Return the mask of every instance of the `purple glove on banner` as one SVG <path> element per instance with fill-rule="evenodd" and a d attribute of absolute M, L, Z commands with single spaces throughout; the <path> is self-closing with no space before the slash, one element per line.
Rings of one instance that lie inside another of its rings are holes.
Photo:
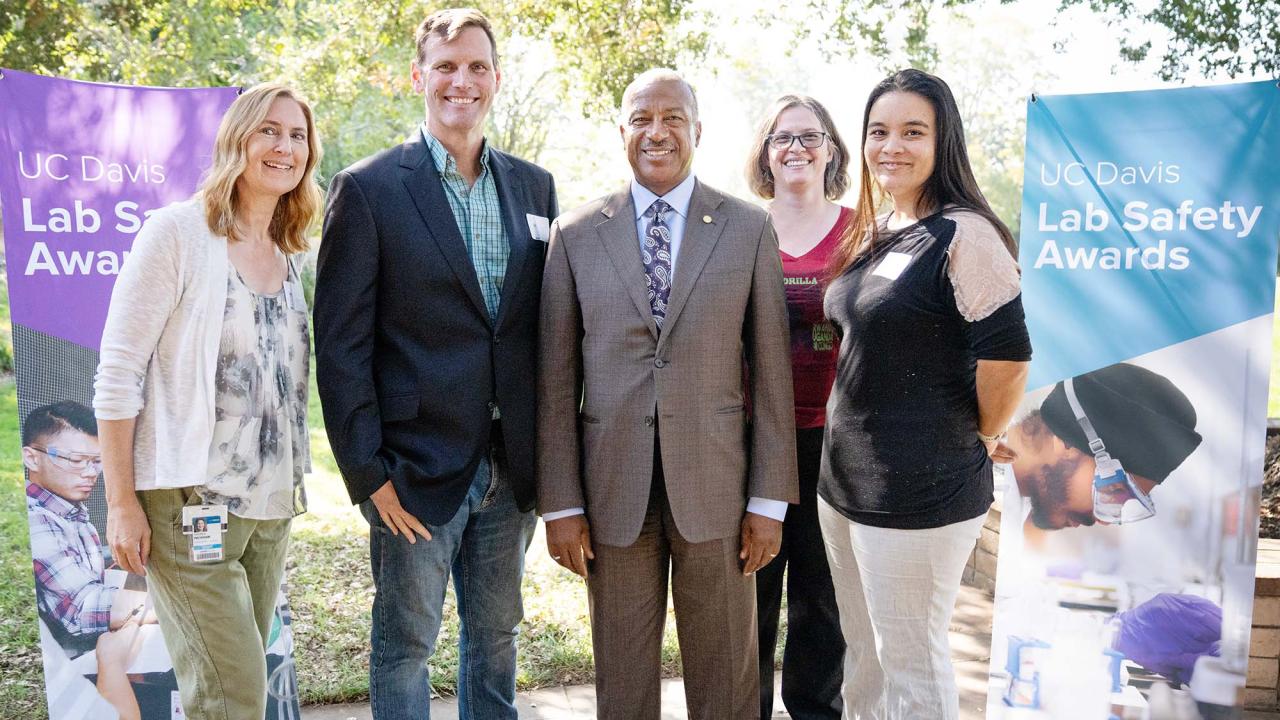
<path fill-rule="evenodd" d="M 1218 656 L 1222 629 L 1222 609 L 1214 603 L 1198 596 L 1162 593 L 1135 608 L 1115 615 L 1122 625 L 1114 641 L 1114 648 L 1146 669 L 1159 673 L 1176 682 L 1189 683 L 1196 659 L 1204 654 Z"/>

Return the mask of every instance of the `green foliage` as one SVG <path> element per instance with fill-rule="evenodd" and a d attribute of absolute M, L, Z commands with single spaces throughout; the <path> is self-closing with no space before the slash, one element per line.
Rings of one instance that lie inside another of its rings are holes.
<path fill-rule="evenodd" d="M 809 0 L 803 12 L 814 18 L 822 18 L 824 22 L 801 26 L 796 41 L 816 39 L 825 53 L 831 56 L 851 57 L 864 54 L 876 59 L 879 66 L 885 73 L 907 66 L 928 70 L 933 69 L 939 59 L 937 49 L 930 34 L 931 21 L 941 9 L 972 1 L 968 0 Z M 775 13 L 777 19 L 796 10 L 781 4 Z M 820 28 L 820 34 L 815 38 L 812 28 Z"/>
<path fill-rule="evenodd" d="M 10 376 L 14 371 L 14 363 L 12 341 L 12 328 L 10 320 L 10 310 L 7 283 L 7 275 L 0 273 L 0 376 Z M 3 258 L 2 251 L 0 253 L 0 262 Z M 4 235 L 0 233 L 0 240 Z"/>
<path fill-rule="evenodd" d="M 1273 317 L 1272 354 L 1272 362 L 1270 370 L 1270 386 L 1268 408 L 1267 414 L 1269 418 L 1280 418 L 1280 278 L 1278 278 L 1275 311 Z"/>
<path fill-rule="evenodd" d="M 11 342 L 12 341 L 0 340 L 0 374 L 8 375 L 13 373 L 14 369 L 14 363 L 12 351 Z"/>
<path fill-rule="evenodd" d="M 317 107 L 318 128 L 327 152 L 320 168 L 322 182 L 349 164 L 405 136 L 422 117 L 421 101 L 413 101 L 407 72 L 414 55 L 413 32 L 426 13 L 421 3 L 408 0 L 111 0 L 90 3 L 28 2 L 0 12 L 0 60 L 5 66 L 87 80 L 173 86 L 242 85 L 277 79 L 300 89 Z M 709 49 L 707 31 L 689 29 L 695 16 L 687 0 L 655 2 L 618 2 L 614 0 L 520 0 L 475 2 L 490 17 L 499 40 L 504 73 L 516 71 L 527 79 L 509 98 L 502 95 L 491 119 L 497 144 L 536 161 L 560 112 L 596 115 L 611 112 L 632 76 L 644 68 L 700 59 Z"/>
<path fill-rule="evenodd" d="M 1159 55 L 1161 79 L 1180 80 L 1193 66 L 1202 74 L 1209 77 L 1224 75 L 1229 78 L 1244 76 L 1280 74 L 1280 3 L 1255 0 L 1158 0 L 1152 8 L 1150 3 L 1136 3 L 1131 0 L 1061 0 L 1062 7 L 1086 5 L 1095 12 L 1106 16 L 1110 24 L 1123 27 L 1122 56 L 1133 62 L 1144 61 L 1151 53 L 1154 44 L 1147 36 L 1152 25 L 1169 33 L 1169 40 Z"/>
<path fill-rule="evenodd" d="M 0 6 L 0 67 L 18 68 L 43 73 L 54 73 L 62 67 L 62 56 L 79 41 L 76 32 L 83 14 L 82 3 L 75 0 L 19 0 Z"/>
<path fill-rule="evenodd" d="M 1180 80 L 1193 67 L 1206 77 L 1280 75 L 1280 3 L 1255 0 L 1156 0 L 1152 3 L 1129 0 L 1060 0 L 1061 9 L 1084 5 L 1122 31 L 1121 56 L 1131 62 L 1145 61 L 1156 48 L 1149 35 L 1155 27 L 1168 34 L 1168 40 L 1158 51 L 1161 79 Z M 931 21 L 945 9 L 973 5 L 977 0 L 808 0 L 803 12 L 824 21 L 801 28 L 796 41 L 816 39 L 829 56 L 871 55 L 886 72 L 909 65 L 930 71 L 939 60 Z M 795 8 L 782 4 L 766 16 L 769 22 L 780 23 L 785 16 L 794 15 Z M 1016 0 L 1000 0 L 1007 4 Z"/>
<path fill-rule="evenodd" d="M 1035 62 L 1034 33 L 1028 22 L 1008 8 L 997 8 L 984 17 L 975 19 L 956 14 L 937 23 L 939 64 L 935 70 L 949 82 L 964 120 L 970 163 L 979 185 L 992 208 L 1017 238 L 1019 233 L 1025 134 L 1025 101 L 1031 88 L 1052 80 L 1052 74 Z"/>
<path fill-rule="evenodd" d="M 659 2 L 547 2 L 543 0 L 517 0 L 504 6 L 507 19 L 520 21 L 508 28 L 511 32 L 546 38 L 558 56 L 561 86 L 588 116 L 601 116 L 619 107 L 623 90 L 635 75 L 653 66 L 675 66 L 678 59 L 693 61 L 703 56 L 710 47 L 708 30 L 691 27 L 707 28 L 709 18 L 693 13 L 687 0 L 663 0 Z"/>

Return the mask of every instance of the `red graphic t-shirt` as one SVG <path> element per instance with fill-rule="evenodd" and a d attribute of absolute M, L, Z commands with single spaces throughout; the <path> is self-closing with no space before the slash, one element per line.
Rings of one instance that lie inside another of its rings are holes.
<path fill-rule="evenodd" d="M 850 208 L 842 207 L 834 225 L 817 245 L 801 256 L 795 258 L 780 250 L 790 328 L 796 428 L 800 429 L 820 427 L 825 424 L 825 406 L 834 380 L 838 346 L 833 328 L 824 315 L 822 282 L 827 270 L 827 264 L 851 215 Z"/>

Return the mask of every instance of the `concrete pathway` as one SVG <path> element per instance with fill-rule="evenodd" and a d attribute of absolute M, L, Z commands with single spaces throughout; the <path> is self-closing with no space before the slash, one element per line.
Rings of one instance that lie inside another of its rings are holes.
<path fill-rule="evenodd" d="M 962 586 L 951 628 L 950 639 L 963 720 L 984 720 L 985 716 L 992 609 L 992 601 L 982 591 Z M 591 686 L 561 686 L 520 693 L 517 699 L 517 706 L 521 720 L 584 720 L 596 717 L 594 691 Z M 372 720 L 369 704 L 357 704 L 302 707 L 302 720 Z M 662 682 L 662 720 L 683 720 L 688 718 L 681 679 L 673 678 Z M 432 720 L 457 720 L 457 703 L 453 697 L 432 702 Z M 1278 713 L 1245 712 L 1242 720 L 1280 720 Z M 775 718 L 788 718 L 781 701 L 775 694 Z M 781 681 L 775 680 L 775 689 Z"/>
<path fill-rule="evenodd" d="M 517 709 L 520 720 L 578 720 L 596 717 L 594 690 L 592 686 L 563 686 L 519 693 L 517 699 Z M 302 720 L 369 720 L 372 716 L 367 703 L 329 706 L 307 706 L 303 708 Z M 688 717 L 683 692 L 683 683 L 679 678 L 662 681 L 662 720 L 683 720 Z M 459 717 L 455 698 L 432 701 L 431 720 L 455 720 Z M 785 713 L 775 712 L 774 718 L 788 718 Z M 781 700 L 775 700 L 776 706 L 781 708 Z"/>
<path fill-rule="evenodd" d="M 962 587 L 951 630 L 951 641 L 961 699 L 961 713 L 963 720 L 981 720 L 985 708 L 990 637 L 991 600 L 978 590 Z M 596 717 L 594 691 L 591 686 L 562 686 L 520 693 L 517 699 L 517 706 L 521 720 L 583 720 Z M 302 720 L 370 720 L 372 716 L 367 703 L 356 704 L 303 707 Z M 687 716 L 682 681 L 677 677 L 662 682 L 663 720 L 684 720 Z M 432 701 L 432 720 L 457 720 L 457 705 L 454 697 Z M 782 703 L 775 690 L 775 718 L 788 718 Z M 780 687 L 780 680 L 775 680 L 775 688 Z"/>

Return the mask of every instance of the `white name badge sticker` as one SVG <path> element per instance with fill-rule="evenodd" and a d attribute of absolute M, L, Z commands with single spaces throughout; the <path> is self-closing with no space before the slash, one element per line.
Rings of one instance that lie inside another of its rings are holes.
<path fill-rule="evenodd" d="M 183 533 L 190 535 L 190 559 L 196 563 L 206 563 L 219 562 L 224 559 L 223 535 L 226 529 L 228 517 L 227 507 L 223 505 L 200 505 L 198 506 L 185 506 L 182 511 Z"/>
<path fill-rule="evenodd" d="M 873 275 L 882 277 L 892 280 L 896 280 L 911 262 L 913 256 L 907 253 L 889 252 L 873 272 Z"/>
<path fill-rule="evenodd" d="M 532 238 L 544 243 L 549 241 L 549 219 L 545 217 L 532 214 L 526 214 L 529 230 Z"/>

